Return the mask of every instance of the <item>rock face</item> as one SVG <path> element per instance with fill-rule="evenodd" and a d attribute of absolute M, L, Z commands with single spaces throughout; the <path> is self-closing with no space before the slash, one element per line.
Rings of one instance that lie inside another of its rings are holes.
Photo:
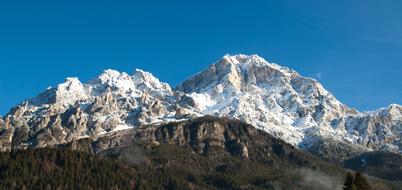
<path fill-rule="evenodd" d="M 361 113 L 354 109 L 348 107 L 337 100 L 332 94 L 325 90 L 319 82 L 313 79 L 301 76 L 296 72 L 288 68 L 273 64 L 256 55 L 238 55 L 232 56 L 226 55 L 220 60 L 210 66 L 205 70 L 193 76 L 179 85 L 176 89 L 189 94 L 195 101 L 195 106 L 205 114 L 228 117 L 238 118 L 270 133 L 292 144 L 311 151 L 312 153 L 325 152 L 336 149 L 341 153 L 345 148 L 348 152 L 340 157 L 345 158 L 350 154 L 371 150 L 385 150 L 397 152 L 402 151 L 402 145 L 400 140 L 402 127 L 401 123 L 402 117 L 401 106 L 395 104 L 377 111 Z"/>
<path fill-rule="evenodd" d="M 169 144 L 190 149 L 193 153 L 204 155 L 211 157 L 217 157 L 230 155 L 245 159 L 258 160 L 263 157 L 266 158 L 273 154 L 281 156 L 292 157 L 291 155 L 296 157 L 299 152 L 296 148 L 279 139 L 275 138 L 267 133 L 241 121 L 232 119 L 224 119 L 207 116 L 191 119 L 185 121 L 175 122 L 159 125 L 153 124 L 132 129 L 128 129 L 121 133 L 117 132 L 105 134 L 95 139 L 90 140 L 86 139 L 80 139 L 66 145 L 71 148 L 94 153 L 99 153 L 115 147 L 126 147 L 141 142 L 146 142 L 146 144 Z"/>
<path fill-rule="evenodd" d="M 8 150 L 14 148 L 54 146 L 61 144 L 67 144 L 82 138 L 96 138 L 107 133 L 114 133 L 120 130 L 151 124 L 171 122 L 207 115 L 239 119 L 267 132 L 293 145 L 319 155 L 326 154 L 335 150 L 340 154 L 328 155 L 327 159 L 346 158 L 356 153 L 374 150 L 384 150 L 401 153 L 402 147 L 401 139 L 402 131 L 402 106 L 394 105 L 376 111 L 363 113 L 348 107 L 340 102 L 317 81 L 300 75 L 291 69 L 271 63 L 256 55 L 225 55 L 224 57 L 201 72 L 189 78 L 173 89 L 168 84 L 161 82 L 151 74 L 138 69 L 131 75 L 112 70 L 106 70 L 95 78 L 83 84 L 76 78 L 67 78 L 64 83 L 47 89 L 36 97 L 25 101 L 11 110 L 0 122 L 0 150 Z M 246 158 L 249 147 L 239 144 Z"/>
<path fill-rule="evenodd" d="M 13 108 L 0 122 L 0 151 L 9 150 L 14 147 L 18 148 L 54 146 L 71 142 L 75 139 L 98 136 L 110 132 L 157 122 L 162 122 L 189 117 L 196 113 L 191 110 L 191 101 L 184 101 L 188 95 L 172 91 L 168 84 L 161 82 L 149 73 L 137 69 L 132 76 L 112 70 L 106 70 L 97 77 L 84 85 L 76 78 L 67 78 L 64 83 L 49 88 L 34 98 L 27 100 Z M 176 113 L 180 109 L 180 114 Z"/>
<path fill-rule="evenodd" d="M 330 122 L 347 114 L 356 112 L 341 103 L 331 94 L 322 87 L 316 80 L 300 76 L 298 73 L 287 68 L 282 67 L 275 64 L 271 64 L 256 55 L 248 56 L 243 55 L 231 56 L 226 55 L 219 61 L 200 73 L 183 82 L 176 89 L 190 94 L 194 99 L 199 108 L 203 113 L 220 116 L 225 116 L 238 118 L 254 125 L 262 129 L 295 145 L 299 145 L 306 137 L 306 131 L 315 130 L 325 133 L 333 132 Z"/>

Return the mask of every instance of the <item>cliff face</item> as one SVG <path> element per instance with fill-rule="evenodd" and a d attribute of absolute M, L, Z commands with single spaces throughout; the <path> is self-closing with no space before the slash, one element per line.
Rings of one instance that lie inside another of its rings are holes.
<path fill-rule="evenodd" d="M 119 132 L 109 133 L 95 139 L 83 138 L 66 145 L 65 146 L 75 149 L 95 153 L 102 153 L 107 152 L 115 148 L 121 148 L 128 147 L 134 144 L 143 143 L 148 146 L 157 146 L 166 144 L 184 148 L 194 154 L 203 155 L 212 158 L 221 158 L 225 156 L 232 156 L 246 160 L 257 161 L 268 160 L 275 161 L 279 161 L 281 157 L 286 158 L 290 162 L 296 165 L 301 165 L 316 161 L 320 163 L 319 159 L 302 151 L 283 141 L 274 137 L 267 133 L 241 121 L 237 120 L 204 116 L 206 117 L 197 118 L 184 121 L 160 125 L 151 125 Z"/>

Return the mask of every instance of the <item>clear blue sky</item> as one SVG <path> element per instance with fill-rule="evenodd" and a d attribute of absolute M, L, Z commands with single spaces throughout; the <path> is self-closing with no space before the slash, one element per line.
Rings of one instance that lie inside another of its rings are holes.
<path fill-rule="evenodd" d="M 110 68 L 131 73 L 136 67 L 149 71 L 162 80 L 174 86 L 191 75 L 201 70 L 227 53 L 258 54 L 269 61 L 290 67 L 304 75 L 316 78 L 341 101 L 360 110 L 370 110 L 393 103 L 402 103 L 402 1 L 377 0 L 311 1 L 216 1 L 150 1 L 66 1 L 14 1 L 0 1 L 0 114 L 5 114 L 11 107 L 27 98 L 35 96 L 49 86 L 63 82 L 65 77 L 76 76 L 82 81 L 86 81 L 94 77 L 105 69 Z"/>

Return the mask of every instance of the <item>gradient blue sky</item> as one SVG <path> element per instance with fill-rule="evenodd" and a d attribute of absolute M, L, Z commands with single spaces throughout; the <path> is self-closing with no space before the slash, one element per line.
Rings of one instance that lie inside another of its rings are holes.
<path fill-rule="evenodd" d="M 391 103 L 402 103 L 402 1 L 355 0 L 323 1 L 198 1 L 85 1 L 81 0 L 57 1 L 0 1 L 0 114 L 5 114 L 11 107 L 27 98 L 35 96 L 47 87 L 63 82 L 65 77 L 76 76 L 83 82 L 93 78 L 103 70 L 109 68 L 130 73 L 137 67 L 149 71 L 162 80 L 174 86 L 191 75 L 201 70 L 227 53 L 258 54 L 269 61 L 290 67 L 303 75 L 316 78 L 341 101 L 360 110 L 370 110 L 386 106 Z"/>

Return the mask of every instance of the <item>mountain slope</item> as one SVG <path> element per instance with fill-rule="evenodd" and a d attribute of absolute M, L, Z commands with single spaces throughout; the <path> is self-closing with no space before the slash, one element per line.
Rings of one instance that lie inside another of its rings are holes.
<path fill-rule="evenodd" d="M 270 133 L 290 143 L 313 152 L 322 151 L 313 149 L 323 139 L 328 139 L 337 144 L 354 145 L 349 148 L 357 152 L 372 150 L 386 150 L 400 152 L 402 147 L 400 141 L 402 125 L 401 126 L 402 107 L 394 104 L 389 107 L 372 112 L 361 113 L 342 104 L 317 81 L 313 79 L 304 77 L 291 69 L 270 63 L 256 55 L 238 55 L 232 56 L 226 55 L 222 59 L 180 84 L 176 89 L 190 94 L 201 111 L 205 114 L 238 118 Z"/>
<path fill-rule="evenodd" d="M 344 164 L 345 168 L 352 169 L 356 171 L 363 171 L 369 175 L 379 177 L 387 180 L 396 181 L 402 181 L 402 155 L 388 152 L 380 152 L 372 151 L 374 152 L 369 152 L 359 155 L 347 160 L 345 160 Z"/>
<path fill-rule="evenodd" d="M 4 189 L 129 189 L 321 189 L 341 189 L 346 171 L 339 167 L 321 160 L 290 145 L 248 124 L 237 120 L 208 117 L 203 117 L 189 120 L 161 125 L 154 124 L 137 128 L 127 129 L 122 133 L 114 132 L 105 134 L 99 138 L 90 140 L 86 138 L 78 139 L 67 145 L 61 145 L 56 149 L 31 149 L 0 153 L 0 187 Z M 385 181 L 367 177 L 371 185 L 376 189 L 396 189 L 398 183 Z M 98 152 L 98 154 L 88 154 L 88 152 Z"/>
<path fill-rule="evenodd" d="M 310 131 L 317 133 L 328 133 L 335 132 L 331 129 L 330 122 L 335 119 L 347 114 L 355 111 L 340 103 L 335 97 L 323 88 L 316 80 L 300 76 L 297 72 L 274 64 L 270 64 L 260 57 L 255 55 L 249 56 L 242 55 L 230 56 L 226 55 L 219 61 L 200 73 L 183 82 L 177 89 L 189 93 L 197 93 L 192 95 L 198 104 L 202 104 L 204 99 L 198 97 L 203 97 L 212 103 L 200 108 L 204 114 L 215 114 L 219 116 L 227 116 L 241 119 L 273 134 L 295 145 L 301 144 Z"/>
<path fill-rule="evenodd" d="M 96 138 L 104 134 L 149 124 L 176 121 L 207 115 L 240 119 L 289 143 L 328 159 L 338 161 L 363 152 L 374 150 L 383 150 L 401 153 L 402 145 L 400 138 L 402 133 L 402 106 L 394 105 L 376 111 L 363 113 L 348 107 L 340 102 L 317 81 L 300 75 L 291 69 L 270 63 L 256 55 L 225 55 L 224 57 L 201 72 L 191 77 L 172 90 L 168 84 L 161 82 L 149 73 L 138 69 L 131 75 L 112 70 L 106 70 L 95 78 L 83 84 L 76 78 L 67 78 L 65 82 L 47 89 L 36 97 L 23 102 L 15 107 L 0 120 L 0 150 L 9 150 L 14 148 L 55 146 L 68 143 L 81 138 Z"/>
<path fill-rule="evenodd" d="M 96 78 L 83 85 L 77 78 L 67 78 L 65 82 L 55 87 L 50 87 L 36 97 L 26 101 L 12 109 L 0 122 L 0 150 L 8 150 L 15 146 L 18 147 L 43 147 L 66 143 L 70 142 L 74 139 L 97 136 L 112 131 L 119 130 L 156 122 L 169 121 L 173 118 L 179 119 L 185 116 L 188 105 L 191 101 L 186 100 L 187 96 L 181 93 L 173 92 L 167 83 L 162 83 L 150 74 L 141 70 L 137 69 L 132 76 L 112 70 L 106 70 Z"/>
<path fill-rule="evenodd" d="M 322 160 L 310 154 L 303 152 L 279 139 L 277 139 L 265 132 L 238 120 L 205 116 L 184 121 L 158 125 L 154 124 L 133 129 L 128 129 L 123 133 L 109 133 L 99 138 L 91 140 L 85 139 L 79 139 L 66 147 L 99 154 L 104 156 L 126 160 L 128 163 L 141 166 L 147 166 L 152 171 L 162 171 L 173 173 L 180 178 L 186 179 L 196 189 L 205 186 L 211 189 L 217 188 L 228 189 L 333 189 L 341 189 L 346 170 Z M 369 177 L 370 182 L 375 189 L 395 189 L 397 182 L 393 183 Z"/>

